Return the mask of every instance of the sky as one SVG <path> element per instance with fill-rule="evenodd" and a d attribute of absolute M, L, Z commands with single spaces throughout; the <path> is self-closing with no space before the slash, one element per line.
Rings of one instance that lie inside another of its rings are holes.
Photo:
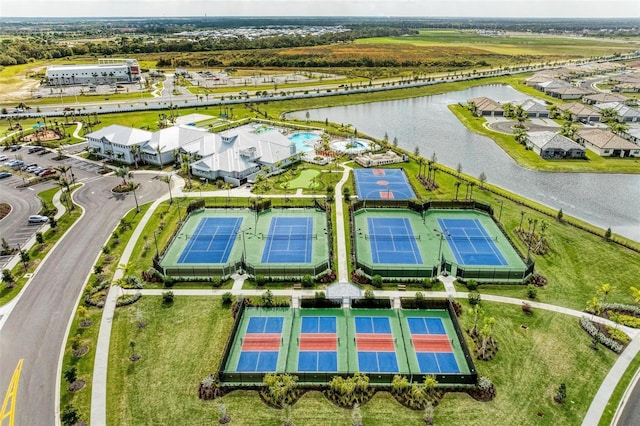
<path fill-rule="evenodd" d="M 545 17 L 568 18 L 607 18 L 611 17 L 640 18 L 640 0 L 0 0 L 0 24 L 3 17 L 115 17 L 129 16 L 133 17 L 214 16 L 405 16 L 428 17 L 515 17 L 524 18 Z"/>

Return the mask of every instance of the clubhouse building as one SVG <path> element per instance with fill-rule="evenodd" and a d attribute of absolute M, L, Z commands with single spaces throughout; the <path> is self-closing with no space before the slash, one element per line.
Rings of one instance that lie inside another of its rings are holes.
<path fill-rule="evenodd" d="M 296 147 L 279 129 L 266 127 L 262 125 L 250 124 L 218 133 L 211 133 L 205 129 L 187 125 L 180 125 L 151 132 L 118 125 L 112 125 L 86 135 L 90 152 L 99 157 L 130 165 L 141 162 L 160 166 L 187 161 L 193 175 L 211 180 L 221 179 L 234 185 L 241 185 L 252 179 L 253 175 L 263 170 L 271 172 L 300 160 L 300 153 L 296 152 Z"/>

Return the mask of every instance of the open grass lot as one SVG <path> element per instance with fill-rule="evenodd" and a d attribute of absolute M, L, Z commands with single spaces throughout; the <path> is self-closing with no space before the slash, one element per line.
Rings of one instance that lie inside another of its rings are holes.
<path fill-rule="evenodd" d="M 583 38 L 550 36 L 537 34 L 511 33 L 501 36 L 490 37 L 478 35 L 475 31 L 463 30 L 421 30 L 419 34 L 403 37 L 392 37 L 361 39 L 357 40 L 354 44 L 392 44 L 396 45 L 408 44 L 419 48 L 434 46 L 444 46 L 450 49 L 458 49 L 462 52 L 470 48 L 485 54 L 507 55 L 517 57 L 521 55 L 540 59 L 547 56 L 556 57 L 595 56 L 634 50 L 634 45 L 626 41 L 605 41 Z"/>
<path fill-rule="evenodd" d="M 217 368 L 232 322 L 229 310 L 221 308 L 219 298 L 177 297 L 172 307 L 163 307 L 160 297 L 145 296 L 137 304 L 116 310 L 110 355 L 110 369 L 108 395 L 108 423 L 114 425 L 191 424 L 209 424 L 203 419 L 216 419 L 216 402 L 202 402 L 197 397 L 197 386 L 200 380 Z M 519 307 L 482 302 L 485 313 L 498 319 L 495 334 L 501 349 L 493 362 L 476 362 L 479 372 L 491 378 L 498 390 L 496 399 L 488 403 L 476 402 L 465 394 L 448 394 L 436 410 L 436 424 L 472 424 L 476 425 L 517 424 L 527 425 L 548 424 L 576 425 L 580 423 L 599 384 L 617 356 L 604 348 L 595 352 L 589 348 L 589 338 L 579 327 L 576 320 L 557 314 L 536 310 L 532 316 L 524 316 Z M 250 425 L 258 424 L 275 425 L 282 424 L 284 414 L 263 404 L 255 391 L 235 391 L 224 397 L 233 424 Z M 349 425 L 351 418 L 350 411 L 337 408 L 316 391 L 306 395 L 292 407 L 291 417 L 295 424 L 314 424 Z M 422 413 L 403 408 L 389 394 L 382 392 L 362 408 L 364 424 L 420 424 Z M 553 394 L 562 381 L 568 385 L 568 401 L 563 407 L 552 402 Z M 143 357 L 135 363 L 128 360 L 131 340 L 136 343 L 134 351 Z M 461 318 L 464 328 L 470 327 L 474 317 L 465 313 Z M 141 330 L 136 328 L 138 314 L 149 324 Z M 529 326 L 528 330 L 521 329 L 522 324 Z"/>

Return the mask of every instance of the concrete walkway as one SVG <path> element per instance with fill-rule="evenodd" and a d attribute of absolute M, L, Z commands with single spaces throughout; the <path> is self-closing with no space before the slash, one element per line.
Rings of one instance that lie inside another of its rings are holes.
<path fill-rule="evenodd" d="M 618 383 L 635 357 L 640 351 L 640 339 L 636 335 L 621 355 L 620 355 L 600 386 L 588 410 L 582 423 L 582 426 L 597 426 L 609 400 Z M 616 413 L 618 415 L 623 406 L 619 406 Z"/>
<path fill-rule="evenodd" d="M 345 165 L 341 165 L 344 170 L 342 178 L 337 184 L 335 188 L 335 218 L 337 233 L 336 232 L 337 244 L 337 253 L 338 271 L 337 278 L 338 282 L 345 283 L 349 282 L 347 260 L 349 255 L 346 251 L 346 247 L 345 226 L 343 213 L 342 188 L 348 179 L 351 168 Z"/>

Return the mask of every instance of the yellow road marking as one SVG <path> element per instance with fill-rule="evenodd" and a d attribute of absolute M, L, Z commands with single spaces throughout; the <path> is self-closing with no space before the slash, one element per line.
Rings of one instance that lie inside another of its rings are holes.
<path fill-rule="evenodd" d="M 0 425 L 3 425 L 6 418 L 9 418 L 8 426 L 14 426 L 15 411 L 15 407 L 17 396 L 20 375 L 23 363 L 23 359 L 20 359 L 16 368 L 14 372 L 7 391 L 5 395 L 1 410 L 0 411 Z M 11 398 L 11 408 L 7 411 L 9 404 Z"/>

